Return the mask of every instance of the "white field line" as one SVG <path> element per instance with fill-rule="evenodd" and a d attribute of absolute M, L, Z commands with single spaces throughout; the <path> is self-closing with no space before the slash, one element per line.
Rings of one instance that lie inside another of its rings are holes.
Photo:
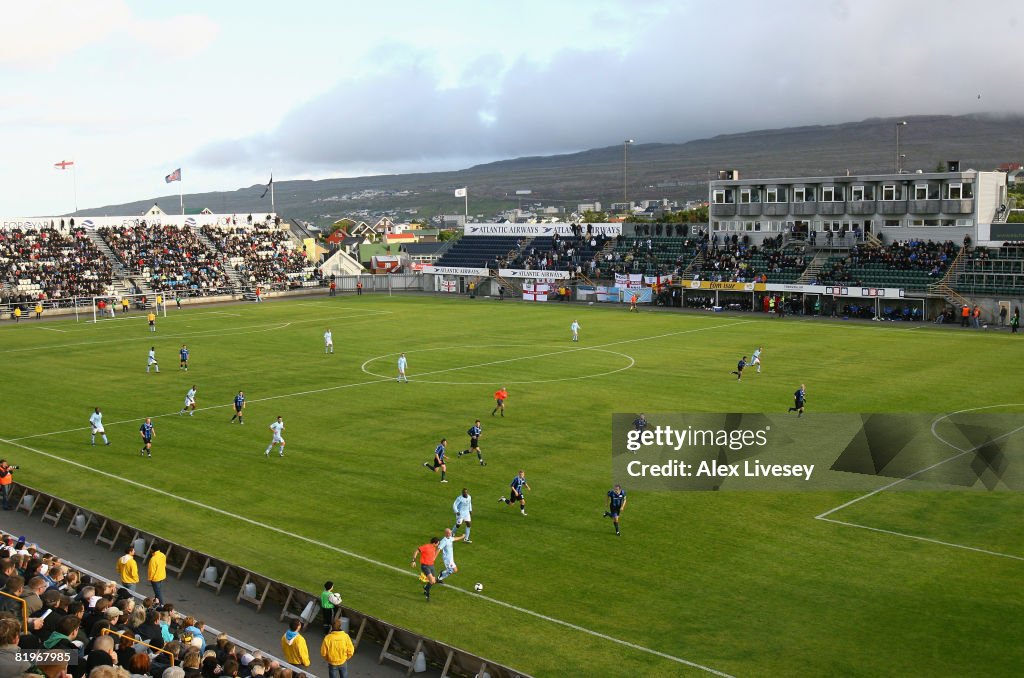
<path fill-rule="evenodd" d="M 37 326 L 36 329 L 65 333 L 68 331 L 64 330 L 55 328 L 41 326 Z"/>
<path fill-rule="evenodd" d="M 441 369 L 417 374 L 418 378 L 451 372 L 549 356 L 585 350 L 599 350 L 607 346 L 636 342 L 703 331 L 746 323 L 751 321 L 739 321 L 739 322 L 723 324 L 651 336 L 618 341 L 590 347 L 582 346 L 533 355 Z M 262 402 L 321 393 L 393 381 L 394 377 L 383 377 L 375 379 L 270 396 L 247 400 L 248 403 Z M 11 438 L 13 442 L 91 429 L 87 426 L 67 429 Z M 205 411 L 232 407 L 231 403 L 203 407 L 199 407 L 194 411 Z M 105 423 L 105 427 L 141 421 L 142 416 L 131 419 Z M 178 415 L 178 411 L 155 415 L 145 415 L 156 419 Z M 415 377 L 409 380 L 415 382 Z"/>
<path fill-rule="evenodd" d="M 868 526 L 860 524 L 828 518 L 824 518 L 818 517 L 817 519 L 827 522 L 871 531 L 896 536 L 902 537 L 924 542 L 971 551 L 988 555 L 1023 561 L 1024 557 L 970 546 L 956 543 L 948 542 L 912 534 Z"/>
<path fill-rule="evenodd" d="M 171 334 L 159 333 L 151 333 L 144 335 L 151 338 L 166 339 L 176 339 L 192 337 L 205 338 L 251 334 L 282 329 L 292 325 L 327 322 L 334 320 L 352 319 L 353 321 L 372 318 L 382 315 L 391 315 L 393 311 L 371 310 L 353 315 L 330 316 L 317 318 L 311 318 L 271 324 L 264 323 L 233 328 L 229 331 L 207 330 L 199 330 L 191 332 L 182 332 Z M 17 353 L 83 346 L 128 343 L 138 341 L 141 337 L 133 336 L 114 339 L 57 344 L 0 350 L 0 354 L 5 353 Z"/>
<path fill-rule="evenodd" d="M 311 538 L 207 504 L 105 471 L 9 440 L 0 439 L 4 443 L 41 455 L 55 461 L 62 462 L 167 498 L 221 515 L 289 538 L 293 538 L 311 545 L 332 551 L 397 574 L 408 576 L 418 576 L 415 572 L 387 563 Z M 519 612 L 547 622 L 642 652 L 725 678 L 733 678 L 730 674 L 672 655 L 608 635 L 597 631 L 490 597 L 446 584 L 445 588 L 466 595 L 473 596 L 499 606 Z"/>
<path fill-rule="evenodd" d="M 982 410 L 1022 406 L 1022 403 L 984 406 L 966 409 L 946 414 L 936 418 L 932 423 L 931 430 L 932 435 L 944 444 L 960 452 L 888 484 L 842 504 L 816 516 L 815 519 L 833 523 L 916 540 L 1007 558 L 1024 561 L 1024 557 L 948 542 L 912 534 L 905 533 L 829 518 L 832 514 L 878 494 L 944 464 L 974 452 L 986 444 L 1006 438 L 1024 430 L 1023 425 L 982 444 L 966 449 L 961 448 L 939 436 L 935 429 L 938 423 L 957 414 Z"/>

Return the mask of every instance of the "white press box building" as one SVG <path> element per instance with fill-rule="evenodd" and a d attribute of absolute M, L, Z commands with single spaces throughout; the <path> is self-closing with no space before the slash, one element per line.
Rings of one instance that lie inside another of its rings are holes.
<path fill-rule="evenodd" d="M 720 171 L 719 179 L 709 182 L 709 225 L 711 233 L 720 236 L 747 235 L 754 244 L 784 232 L 808 237 L 813 232 L 818 243 L 824 244 L 826 234 L 872 233 L 887 242 L 899 240 L 961 241 L 966 234 L 977 244 L 997 245 L 1012 238 L 1013 225 L 1006 224 L 1007 174 L 999 171 L 959 170 L 959 163 L 952 161 L 947 164 L 952 171 L 940 172 L 759 179 L 740 179 L 737 170 Z"/>

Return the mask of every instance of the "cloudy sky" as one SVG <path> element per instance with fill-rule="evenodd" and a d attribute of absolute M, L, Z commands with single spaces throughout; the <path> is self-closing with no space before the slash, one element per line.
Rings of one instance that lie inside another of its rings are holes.
<path fill-rule="evenodd" d="M 673 142 L 763 128 L 916 114 L 1024 111 L 1019 61 L 1014 52 L 1024 26 L 1022 4 L 1000 0 L 967 6 L 929 0 L 797 0 L 787 3 L 635 0 L 404 1 L 255 3 L 230 0 L 164 3 L 112 0 L 55 0 L 4 5 L 0 60 L 0 216 L 49 215 L 73 210 L 75 182 L 81 208 L 174 193 L 162 177 L 181 166 L 184 192 L 223 191 L 266 181 L 272 169 L 277 180 L 454 169 L 502 158 L 560 153 L 619 144 L 627 136 L 643 142 Z M 52 168 L 60 160 L 75 160 L 75 175 Z"/>

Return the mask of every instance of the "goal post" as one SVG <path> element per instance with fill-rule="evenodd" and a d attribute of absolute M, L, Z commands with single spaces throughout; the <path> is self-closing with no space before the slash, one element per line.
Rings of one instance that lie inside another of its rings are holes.
<path fill-rule="evenodd" d="M 164 293 L 155 292 L 151 294 L 144 294 L 102 295 L 91 297 L 92 322 L 98 322 L 104 320 L 110 320 L 146 317 L 151 311 L 159 316 L 167 317 L 167 305 Z"/>

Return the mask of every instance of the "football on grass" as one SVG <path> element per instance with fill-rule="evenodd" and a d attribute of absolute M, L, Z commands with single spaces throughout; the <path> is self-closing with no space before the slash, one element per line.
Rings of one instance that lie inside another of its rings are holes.
<path fill-rule="evenodd" d="M 478 582 L 474 586 L 474 590 L 477 592 L 482 592 L 484 587 L 483 584 Z"/>

